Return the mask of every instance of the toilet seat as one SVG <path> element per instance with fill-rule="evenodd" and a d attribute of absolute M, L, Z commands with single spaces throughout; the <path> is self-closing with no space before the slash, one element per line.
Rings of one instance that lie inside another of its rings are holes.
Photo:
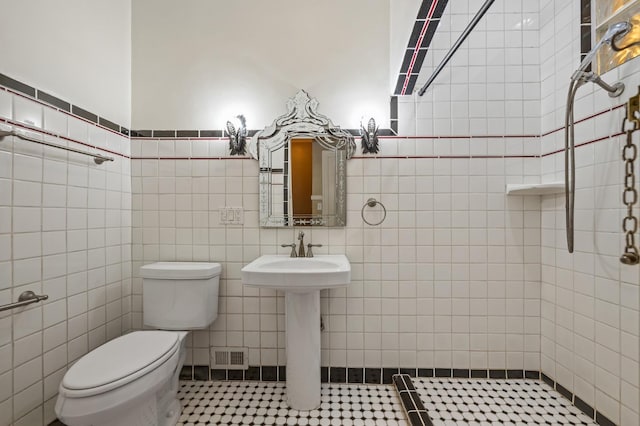
<path fill-rule="evenodd" d="M 147 374 L 160 366 L 179 350 L 181 342 L 180 333 L 168 331 L 160 331 L 151 330 L 133 332 L 114 339 L 95 349 L 78 360 L 68 371 L 61 384 L 61 388 L 68 397 L 86 397 L 104 393 L 125 385 Z"/>

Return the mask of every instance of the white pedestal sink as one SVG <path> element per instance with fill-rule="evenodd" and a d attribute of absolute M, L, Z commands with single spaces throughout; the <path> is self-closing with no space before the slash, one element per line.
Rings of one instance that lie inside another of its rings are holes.
<path fill-rule="evenodd" d="M 319 407 L 320 403 L 320 289 L 343 287 L 349 284 L 351 270 L 349 260 L 343 255 L 317 255 L 312 258 L 295 258 L 279 255 L 263 255 L 241 269 L 243 283 L 251 286 L 275 289 L 285 291 L 285 303 L 287 374 L 286 384 L 288 406 L 298 410 L 311 410 Z"/>

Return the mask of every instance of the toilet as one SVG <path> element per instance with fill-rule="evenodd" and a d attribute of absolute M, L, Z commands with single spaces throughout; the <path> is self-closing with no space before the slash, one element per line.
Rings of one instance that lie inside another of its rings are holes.
<path fill-rule="evenodd" d="M 177 397 L 179 374 L 185 358 L 185 346 L 187 330 L 207 328 L 216 318 L 218 313 L 218 294 L 221 265 L 216 263 L 188 262 L 158 262 L 141 267 L 140 274 L 143 279 L 143 321 L 145 326 L 159 330 L 135 331 L 112 340 L 95 349 L 82 357 L 67 371 L 60 385 L 55 410 L 58 419 L 69 426 L 144 426 L 166 426 L 175 425 L 181 413 L 181 407 Z"/>

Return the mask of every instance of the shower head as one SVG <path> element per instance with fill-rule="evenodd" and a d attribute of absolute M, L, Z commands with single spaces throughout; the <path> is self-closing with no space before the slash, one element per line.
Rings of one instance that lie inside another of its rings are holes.
<path fill-rule="evenodd" d="M 631 29 L 632 25 L 628 21 L 623 21 L 611 25 L 603 36 L 585 57 L 578 68 L 573 74 L 571 78 L 572 80 L 576 80 L 580 79 L 585 71 L 591 63 L 597 52 L 605 45 L 611 45 L 614 39 L 626 35 Z"/>

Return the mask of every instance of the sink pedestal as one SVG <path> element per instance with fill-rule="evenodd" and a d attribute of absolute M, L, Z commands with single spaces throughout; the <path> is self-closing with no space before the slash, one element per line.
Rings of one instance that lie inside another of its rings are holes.
<path fill-rule="evenodd" d="M 320 326 L 320 290 L 345 287 L 351 282 L 351 265 L 345 255 L 331 254 L 329 255 L 317 255 L 311 258 L 276 255 L 262 255 L 241 269 L 242 281 L 246 285 L 277 290 L 285 292 L 286 357 L 286 379 L 287 402 L 291 408 L 304 411 L 316 409 L 320 406 L 321 383 L 320 372 L 321 345 Z"/>
<path fill-rule="evenodd" d="M 298 410 L 313 410 L 320 406 L 321 381 L 320 372 L 320 289 L 303 293 L 285 292 L 286 349 L 287 362 L 286 367 L 286 388 L 288 405 L 292 408 Z"/>

